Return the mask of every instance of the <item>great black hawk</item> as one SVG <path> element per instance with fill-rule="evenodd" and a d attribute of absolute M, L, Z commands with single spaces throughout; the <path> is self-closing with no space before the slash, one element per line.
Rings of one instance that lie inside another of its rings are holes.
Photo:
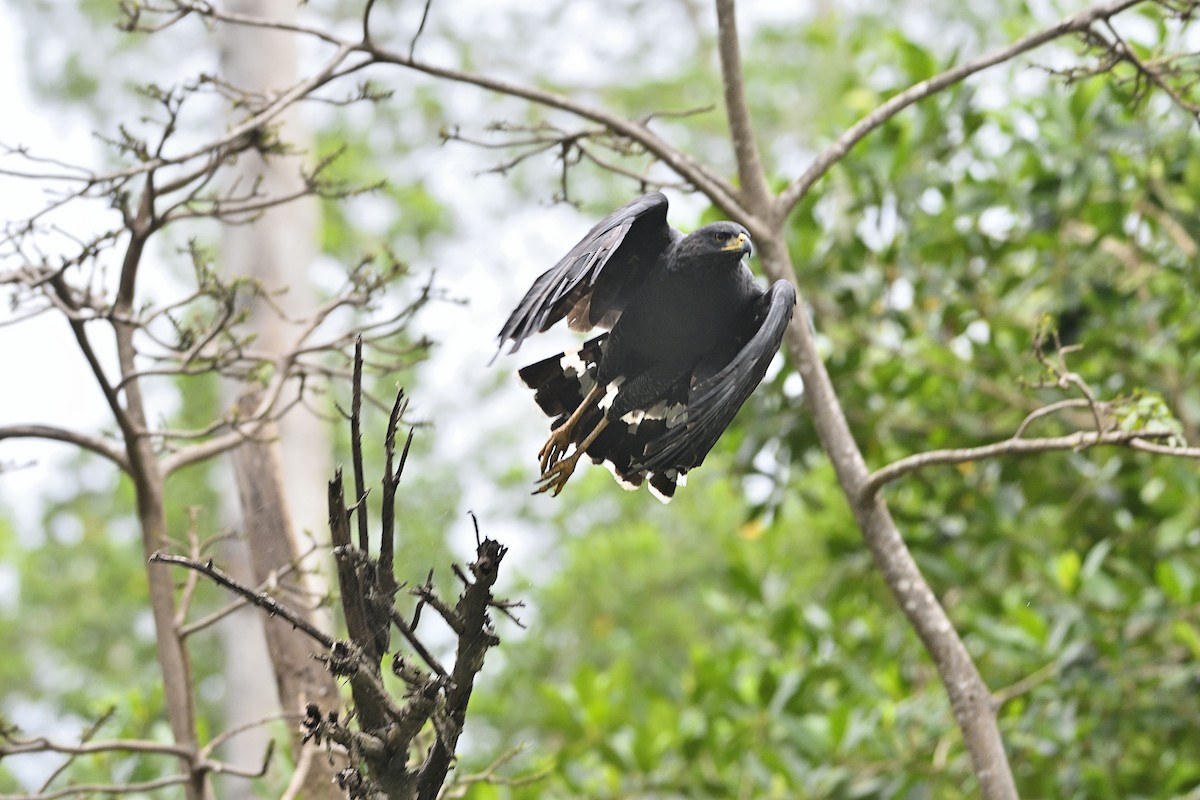
<path fill-rule="evenodd" d="M 561 491 L 584 452 L 596 463 L 604 462 L 621 485 L 632 490 L 645 482 L 660 500 L 668 501 L 691 468 L 699 466 L 764 375 L 793 312 L 796 296 L 793 286 L 781 280 L 764 292 L 741 259 L 752 251 L 748 230 L 732 221 L 709 224 L 685 236 L 667 224 L 667 198 L 656 192 L 641 196 L 602 219 L 558 264 L 537 278 L 499 332 L 500 346 L 511 340 L 514 353 L 529 335 L 544 331 L 565 316 L 572 330 L 610 329 L 575 349 L 543 359 L 518 371 L 544 412 L 553 419 L 551 435 L 539 453 L 542 472 L 536 492 Z"/>

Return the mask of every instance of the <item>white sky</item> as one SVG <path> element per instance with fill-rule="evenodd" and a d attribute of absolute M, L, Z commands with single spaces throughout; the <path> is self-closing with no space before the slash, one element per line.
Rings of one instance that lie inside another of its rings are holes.
<path fill-rule="evenodd" d="M 562 335 L 526 345 L 518 357 L 502 357 L 490 368 L 495 332 L 533 277 L 549 266 L 592 224 L 569 206 L 514 207 L 504 199 L 503 178 L 478 174 L 491 165 L 494 154 L 465 146 L 446 148 L 430 141 L 438 165 L 420 167 L 428 190 L 457 214 L 458 230 L 429 250 L 426 262 L 413 264 L 420 271 L 437 269 L 440 284 L 453 296 L 468 299 L 467 307 L 442 305 L 421 317 L 418 329 L 439 343 L 436 360 L 423 367 L 412 404 L 417 417 L 434 421 L 436 429 L 421 433 L 434 448 L 434 461 L 458 468 L 466 494 L 459 509 L 464 535 L 469 529 L 464 510 L 473 508 L 483 521 L 493 516 L 488 534 L 505 540 L 530 526 L 513 521 L 514 504 L 498 496 L 491 478 L 512 464 L 512 447 L 488 447 L 488 438 L 496 431 L 518 436 L 517 446 L 528 450 L 531 483 L 539 439 L 545 436 L 546 423 L 527 392 L 513 378 L 502 392 L 487 395 L 480 406 L 480 384 L 492 382 L 498 372 L 511 374 L 519 364 L 545 354 L 573 337 Z M 0 425 L 26 423 L 59 425 L 91 433 L 111 426 L 111 419 L 62 317 L 50 312 L 43 317 L 0 328 Z M 29 91 L 18 20 L 0 3 L 0 107 L 9 110 L 0 124 L 0 143 L 11 146 L 29 145 L 36 154 L 75 163 L 93 159 L 98 149 L 85 114 L 72 114 L 60 105 L 42 108 Z M 8 440 L 0 444 L 0 463 L 32 466 L 0 473 L 0 505 L 25 537 L 37 537 L 41 493 L 54 486 L 54 474 L 76 450 L 71 446 L 32 440 Z M 45 202 L 39 182 L 0 177 L 0 220 L 20 219 Z M 485 95 L 474 89 L 458 87 L 445 93 L 451 108 L 474 123 Z M 101 206 L 74 204 L 57 222 L 77 232 L 99 227 Z M 9 168 L 25 166 L 8 158 L 0 163 Z"/>
<path fill-rule="evenodd" d="M 457 214 L 455 234 L 427 247 L 422 269 L 433 267 L 452 295 L 468 299 L 468 307 L 442 306 L 421 318 L 420 328 L 441 343 L 434 360 L 424 366 L 413 402 L 418 415 L 435 421 L 437 428 L 421 435 L 431 438 L 435 458 L 460 470 L 467 493 L 460 510 L 470 508 L 501 526 L 488 532 L 505 538 L 507 517 L 515 527 L 511 499 L 497 496 L 492 477 L 512 463 L 511 449 L 488 446 L 496 431 L 517 436 L 532 455 L 545 431 L 545 422 L 515 378 L 501 392 L 481 397 L 478 386 L 573 339 L 563 332 L 528 343 L 517 357 L 502 357 L 490 368 L 495 333 L 524 289 L 583 233 L 592 221 L 567 206 L 514 205 L 501 177 L 478 174 L 500 158 L 495 153 L 461 145 L 439 146 L 433 141 L 423 159 L 408 159 L 404 168 L 420 174 L 387 175 L 394 179 L 422 179 L 431 193 Z M 51 313 L 44 318 L 0 329 L 0 424 L 42 422 L 93 431 L 111 423 L 87 374 L 63 321 Z M 19 45 L 26 33 L 17 29 L 8 9 L 0 2 L 0 107 L 9 111 L 0 121 L 0 143 L 35 145 L 38 152 L 76 162 L 97 152 L 87 117 L 57 107 L 42 109 L 29 92 Z M 598 31 L 594 41 L 581 48 L 554 36 L 537 37 L 524 56 L 538 63 L 554 63 L 577 77 L 598 73 L 597 54 L 619 54 L 625 45 L 600 4 L 570 6 L 571 26 Z M 27 532 L 36 522 L 35 493 L 53 477 L 56 462 L 73 452 L 65 446 L 34 442 L 6 442 L 0 445 L 0 463 L 40 461 L 39 466 L 0 475 L 0 502 Z M 481 126 L 506 112 L 494 97 L 473 88 L 442 84 L 438 91 L 453 120 Z M 0 219 L 20 218 L 41 201 L 36 183 L 0 178 Z M 517 1 L 487 6 L 482 36 L 502 37 L 504 25 L 518 24 L 528 16 L 536 22 L 538 11 Z M 772 13 L 809 14 L 816 5 L 804 2 L 781 11 L 783 3 L 744 3 L 739 11 L 744 29 L 772 23 Z M 700 205 L 696 199 L 673 197 L 672 221 L 685 228 Z M 444 43 L 429 35 L 421 43 L 433 58 Z M 65 220 L 73 226 L 94 226 L 84 217 Z M 664 25 L 665 35 L 691 36 Z M 666 4 L 653 13 L 667 14 Z"/>
<path fill-rule="evenodd" d="M 108 419 L 96 395 L 66 379 L 85 367 L 61 318 L 49 315 L 12 326 L 0 327 L 0 424 L 39 422 L 95 430 Z M 80 160 L 93 151 L 90 130 L 81 118 L 58 110 L 52 116 L 41 112 L 29 92 L 24 61 L 20 51 L 20 32 L 8 9 L 0 5 L 0 108 L 7 109 L 0 123 L 0 144 L 35 146 L 40 154 Z M 45 468 L 71 453 L 72 447 L 29 441 L 5 441 L 0 448 L 0 463 L 17 465 L 39 460 L 39 467 L 5 472 L 0 476 L 0 505 L 15 515 L 21 529 L 33 525 L 36 507 L 31 501 L 47 474 Z M 40 188 L 34 183 L 0 177 L 0 220 L 19 219 L 44 201 Z M 65 220 L 81 218 L 70 211 Z"/>

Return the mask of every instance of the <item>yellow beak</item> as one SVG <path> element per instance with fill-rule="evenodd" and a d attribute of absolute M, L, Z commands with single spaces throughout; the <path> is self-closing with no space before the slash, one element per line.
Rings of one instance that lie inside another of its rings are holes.
<path fill-rule="evenodd" d="M 749 237 L 744 233 L 739 233 L 736 239 L 722 249 L 722 251 L 738 251 L 749 252 L 750 250 Z"/>

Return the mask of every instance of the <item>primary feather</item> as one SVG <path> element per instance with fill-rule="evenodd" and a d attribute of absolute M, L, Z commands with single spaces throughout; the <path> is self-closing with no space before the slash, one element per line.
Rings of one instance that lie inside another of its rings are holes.
<path fill-rule="evenodd" d="M 572 330 L 611 329 L 574 351 L 555 355 L 521 369 L 520 374 L 557 430 L 578 410 L 568 436 L 576 449 L 604 418 L 608 421 L 585 450 L 594 463 L 604 462 L 621 485 L 632 489 L 646 482 L 660 499 L 669 500 L 689 469 L 699 466 L 762 378 L 793 313 L 796 296 L 792 285 L 780 281 L 764 292 L 741 260 L 751 251 L 747 229 L 733 222 L 715 222 L 685 236 L 666 223 L 667 199 L 658 192 L 641 196 L 603 219 L 553 267 L 539 277 L 509 317 L 499 335 L 501 345 L 511 340 L 514 353 L 527 337 L 566 317 Z M 579 408 L 595 385 L 602 389 L 588 408 Z"/>

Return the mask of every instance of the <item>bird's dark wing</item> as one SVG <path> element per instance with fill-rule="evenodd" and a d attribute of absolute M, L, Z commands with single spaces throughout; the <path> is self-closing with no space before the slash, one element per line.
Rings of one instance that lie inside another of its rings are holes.
<path fill-rule="evenodd" d="M 544 331 L 566 315 L 572 330 L 586 331 L 596 327 L 610 328 L 665 249 L 681 235 L 666 223 L 667 199 L 661 193 L 653 192 L 642 196 L 615 211 L 600 222 L 551 269 L 539 276 L 507 320 L 499 334 L 500 346 L 507 340 L 514 342 L 510 352 L 515 352 L 528 335 Z"/>
<path fill-rule="evenodd" d="M 643 459 L 633 466 L 648 471 L 660 471 L 674 468 L 685 470 L 700 464 L 731 422 L 739 409 L 761 381 L 780 343 L 796 303 L 795 288 L 789 283 L 780 280 L 759 298 L 750 337 L 728 364 L 693 387 L 687 400 L 686 423 L 673 428 L 647 445 Z"/>

